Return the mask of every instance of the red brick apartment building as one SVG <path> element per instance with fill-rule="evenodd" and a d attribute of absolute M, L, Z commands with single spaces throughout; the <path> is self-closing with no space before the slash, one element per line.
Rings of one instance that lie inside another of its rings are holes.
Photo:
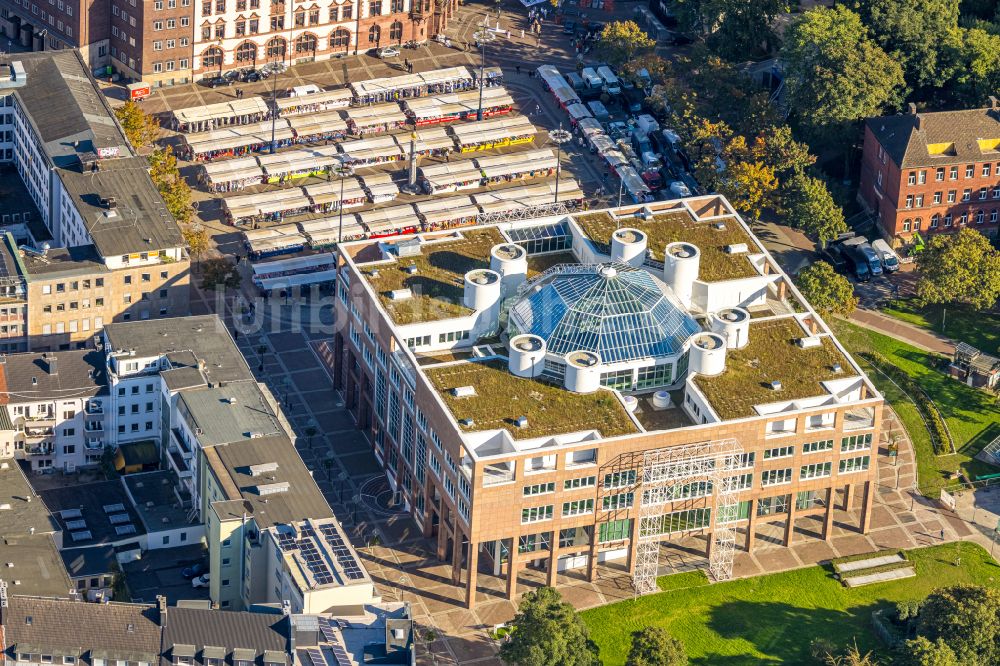
<path fill-rule="evenodd" d="M 917 113 L 913 104 L 905 114 L 873 118 L 866 121 L 859 199 L 877 218 L 885 236 L 897 244 L 905 243 L 917 232 L 923 235 L 952 232 L 968 225 L 991 237 L 997 234 L 1000 211 L 1000 101 L 991 96 L 989 106 L 977 109 L 924 113 Z"/>

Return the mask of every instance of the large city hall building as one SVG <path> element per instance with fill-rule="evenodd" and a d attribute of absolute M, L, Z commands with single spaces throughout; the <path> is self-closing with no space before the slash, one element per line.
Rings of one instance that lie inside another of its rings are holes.
<path fill-rule="evenodd" d="M 912 103 L 907 114 L 873 118 L 866 121 L 859 199 L 877 217 L 883 236 L 903 242 L 918 234 L 948 233 L 966 227 L 973 228 L 990 237 L 997 235 L 1000 212 L 1000 101 L 991 96 L 987 108 L 937 112 L 917 112 Z"/>
<path fill-rule="evenodd" d="M 357 53 L 414 40 L 421 43 L 444 31 L 457 6 L 457 0 L 278 0 L 99 0 L 83 2 L 76 0 L 0 0 L 0 30 L 8 39 L 34 50 L 79 48 L 90 69 L 104 71 L 109 67 L 126 79 L 141 80 L 156 86 L 181 84 L 226 71 L 275 63 L 293 64 Z"/>
<path fill-rule="evenodd" d="M 366 240 L 344 245 L 339 267 L 336 333 L 332 342 L 336 385 L 373 447 L 398 498 L 429 537 L 437 538 L 439 558 L 451 560 L 455 583 L 465 576 L 468 605 L 474 604 L 478 571 L 506 575 L 508 596 L 517 594 L 517 571 L 526 566 L 547 568 L 552 583 L 558 571 L 575 567 L 593 576 L 600 561 L 623 560 L 639 592 L 653 590 L 662 542 L 699 537 L 714 578 L 731 576 L 735 549 L 753 549 L 759 523 L 782 523 L 788 546 L 798 517 L 819 518 L 823 539 L 831 538 L 834 505 L 860 508 L 860 532 L 868 531 L 875 485 L 882 397 L 725 199 L 711 196 L 420 234 L 412 238 Z"/>

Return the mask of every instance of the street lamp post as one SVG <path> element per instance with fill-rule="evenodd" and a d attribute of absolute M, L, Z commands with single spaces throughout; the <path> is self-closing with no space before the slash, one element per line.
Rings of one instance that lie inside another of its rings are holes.
<path fill-rule="evenodd" d="M 496 38 L 496 34 L 489 30 L 485 16 L 482 27 L 482 29 L 473 35 L 481 49 L 481 64 L 479 74 L 479 102 L 477 112 L 477 122 L 483 121 L 483 99 L 484 79 L 486 44 Z"/>
<path fill-rule="evenodd" d="M 343 200 L 345 179 L 353 175 L 354 171 L 353 167 L 343 162 L 333 167 L 333 169 L 340 179 L 341 184 L 340 191 L 340 198 L 338 204 L 339 217 L 338 230 L 338 246 L 342 241 L 343 219 Z"/>
<path fill-rule="evenodd" d="M 559 128 L 550 132 L 548 136 L 549 140 L 557 145 L 557 160 L 556 171 L 555 194 L 554 203 L 558 204 L 559 180 L 561 169 L 561 149 L 562 145 L 568 142 L 573 138 L 569 131 L 562 129 L 561 123 Z"/>

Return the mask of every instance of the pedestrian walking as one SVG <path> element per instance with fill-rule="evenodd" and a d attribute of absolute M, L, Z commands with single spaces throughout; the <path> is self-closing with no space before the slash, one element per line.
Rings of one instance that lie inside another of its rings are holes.
<path fill-rule="evenodd" d="M 519 75 L 521 74 L 521 70 L 520 65 L 516 65 L 516 71 L 517 75 Z"/>
<path fill-rule="evenodd" d="M 525 34 L 525 32 L 523 28 L 521 29 L 520 30 L 520 37 L 523 41 Z"/>
<path fill-rule="evenodd" d="M 943 543 L 945 537 L 945 533 L 944 529 L 941 529 L 940 534 L 940 539 Z"/>

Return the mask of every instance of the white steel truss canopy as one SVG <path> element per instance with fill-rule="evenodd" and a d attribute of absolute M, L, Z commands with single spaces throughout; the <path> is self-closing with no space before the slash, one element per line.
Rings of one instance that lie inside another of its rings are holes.
<path fill-rule="evenodd" d="M 696 528 L 679 525 L 677 530 L 665 528 L 665 517 L 681 503 L 692 483 L 706 481 L 711 484 L 711 499 L 706 505 L 712 509 L 709 524 L 696 527 L 709 530 L 709 573 L 715 581 L 731 579 L 735 549 L 735 523 L 739 506 L 738 474 L 744 468 L 742 447 L 736 439 L 725 439 L 683 446 L 662 448 L 644 452 L 640 486 L 638 542 L 635 546 L 633 584 L 638 595 L 656 592 L 660 544 L 670 533 Z"/>

